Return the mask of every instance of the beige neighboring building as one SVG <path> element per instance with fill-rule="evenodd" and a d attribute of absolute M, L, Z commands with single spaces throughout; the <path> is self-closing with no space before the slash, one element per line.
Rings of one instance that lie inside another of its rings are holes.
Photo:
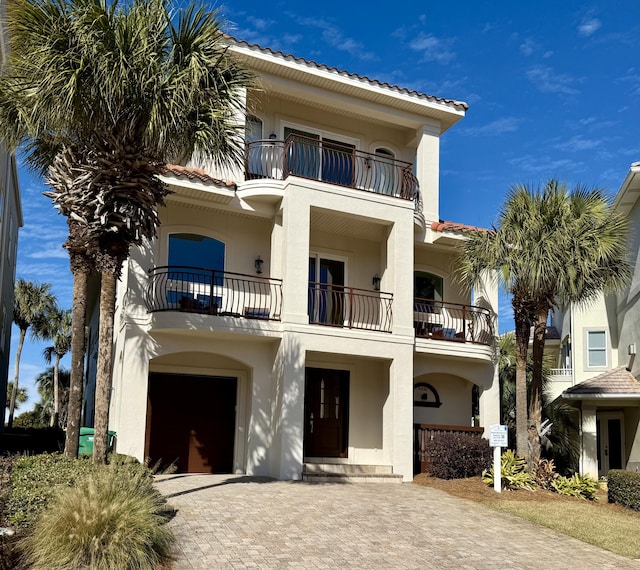
<path fill-rule="evenodd" d="M 13 314 L 15 276 L 16 272 L 18 231 L 23 224 L 17 169 L 15 155 L 7 152 L 4 148 L 0 146 L 0 405 L 3 420 L 0 424 L 0 432 L 4 425 L 6 390 L 8 378 L 10 351 L 10 343 Z M 0 65 L 4 65 L 6 58 L 7 40 L 3 29 L 0 25 Z M 5 3 L 0 0 L 0 21 L 4 21 L 5 9 Z"/>
<path fill-rule="evenodd" d="M 134 249 L 120 280 L 117 307 L 111 428 L 117 432 L 117 451 L 153 461 L 176 461 L 179 471 L 244 473 L 286 479 L 313 478 L 319 472 L 359 473 L 369 479 L 412 480 L 418 443 L 432 430 L 477 430 L 499 422 L 499 387 L 493 359 L 497 308 L 496 288 L 477 289 L 472 299 L 452 279 L 456 247 L 473 228 L 439 220 L 439 137 L 466 115 L 467 104 L 420 93 L 239 41 L 230 49 L 260 76 L 262 88 L 245 94 L 252 114 L 246 118 L 246 157 L 244 169 L 219 172 L 204 164 L 168 167 L 163 178 L 173 192 L 160 212 L 159 237 L 146 247 Z M 96 344 L 92 326 L 88 357 L 90 378 L 94 375 Z"/>
<path fill-rule="evenodd" d="M 628 217 L 630 226 L 629 249 L 630 260 L 635 263 L 631 284 L 616 295 L 602 296 L 595 302 L 584 308 L 569 306 L 553 314 L 551 324 L 559 333 L 559 338 L 551 345 L 557 357 L 558 368 L 554 370 L 550 389 L 553 397 L 559 397 L 577 407 L 580 413 L 580 472 L 595 476 L 606 476 L 610 469 L 625 469 L 638 472 L 640 465 L 640 362 L 635 353 L 640 349 L 640 171 L 640 161 L 632 164 L 614 200 L 614 207 Z"/>

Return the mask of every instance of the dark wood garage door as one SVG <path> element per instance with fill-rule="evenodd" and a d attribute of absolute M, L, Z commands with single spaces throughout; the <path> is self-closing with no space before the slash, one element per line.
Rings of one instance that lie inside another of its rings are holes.
<path fill-rule="evenodd" d="M 215 377 L 172 374 L 150 373 L 149 378 L 149 387 L 146 438 L 146 449 L 152 465 L 159 461 L 163 466 L 175 462 L 178 472 L 203 473 L 229 473 L 233 471 L 233 461 L 236 408 L 237 379 L 232 377 Z"/>

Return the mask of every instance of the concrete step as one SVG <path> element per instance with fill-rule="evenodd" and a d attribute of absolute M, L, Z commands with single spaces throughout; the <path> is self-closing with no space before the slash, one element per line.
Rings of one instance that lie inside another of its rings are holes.
<path fill-rule="evenodd" d="M 375 465 L 332 464 L 322 463 L 305 463 L 303 466 L 302 477 L 303 481 L 312 482 L 371 483 L 402 483 L 402 476 L 393 474 L 393 466 Z"/>

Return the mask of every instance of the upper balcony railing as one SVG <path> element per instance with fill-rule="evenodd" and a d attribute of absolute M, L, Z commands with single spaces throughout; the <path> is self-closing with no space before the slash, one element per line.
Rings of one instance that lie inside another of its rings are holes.
<path fill-rule="evenodd" d="M 389 293 L 355 288 L 326 283 L 312 282 L 309 286 L 309 294 L 308 307 L 310 323 L 336 327 L 342 327 L 375 331 L 391 332 L 392 320 L 392 307 L 393 295 Z"/>
<path fill-rule="evenodd" d="M 151 269 L 146 294 L 146 305 L 150 312 L 174 310 L 193 313 L 267 320 L 280 320 L 282 301 L 282 280 L 202 268 L 181 266 L 165 266 Z"/>
<path fill-rule="evenodd" d="M 357 150 L 350 146 L 331 141 L 314 139 L 295 134 L 289 136 L 285 141 L 272 139 L 248 142 L 245 161 L 245 174 L 247 180 L 258 179 L 270 179 L 283 180 L 292 175 L 361 190 L 415 201 L 419 200 L 419 188 L 417 179 L 413 173 L 413 164 L 388 157 Z"/>
<path fill-rule="evenodd" d="M 414 303 L 414 325 L 416 337 L 491 345 L 494 338 L 493 318 L 491 312 L 485 308 L 445 302 L 431 299 L 415 298 Z"/>

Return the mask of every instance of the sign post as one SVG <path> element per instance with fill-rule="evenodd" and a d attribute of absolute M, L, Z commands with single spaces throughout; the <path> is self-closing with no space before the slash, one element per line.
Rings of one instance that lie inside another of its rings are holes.
<path fill-rule="evenodd" d="M 499 493 L 501 492 L 501 451 L 503 447 L 508 447 L 508 428 L 506 425 L 494 424 L 490 426 L 490 446 L 494 448 L 494 465 L 493 469 L 494 473 L 494 490 Z"/>

